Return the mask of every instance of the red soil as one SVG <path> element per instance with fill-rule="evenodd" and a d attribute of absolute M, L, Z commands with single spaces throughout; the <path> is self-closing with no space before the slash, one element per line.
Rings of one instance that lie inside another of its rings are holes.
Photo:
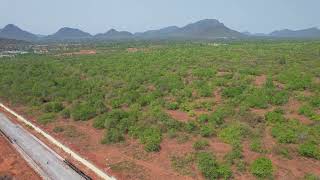
<path fill-rule="evenodd" d="M 258 87 L 263 87 L 261 86 L 265 85 L 267 79 L 266 75 L 259 75 L 261 76 L 256 76 L 256 77 L 254 81 L 254 85 Z"/>
<path fill-rule="evenodd" d="M 12 177 L 13 179 L 26 180 L 32 179 L 33 180 L 38 180 L 42 179 L 39 176 L 27 163 L 20 155 L 9 143 L 5 138 L 4 136 L 0 135 L 0 179 L 6 175 Z"/>
<path fill-rule="evenodd" d="M 214 153 L 219 160 L 222 160 L 224 156 L 232 150 L 232 149 L 231 145 L 221 142 L 218 138 L 214 138 L 210 140 L 210 148 Z"/>
<path fill-rule="evenodd" d="M 167 110 L 166 112 L 174 119 L 179 121 L 186 122 L 191 119 L 188 114 L 188 113 L 176 110 Z"/>
<path fill-rule="evenodd" d="M 288 103 L 285 105 L 284 106 L 285 113 L 285 117 L 289 119 L 296 119 L 300 121 L 301 123 L 306 124 L 312 124 L 313 122 L 313 121 L 302 115 L 299 115 L 298 113 L 299 107 L 300 109 L 301 104 L 300 102 L 292 98 L 290 98 Z"/>

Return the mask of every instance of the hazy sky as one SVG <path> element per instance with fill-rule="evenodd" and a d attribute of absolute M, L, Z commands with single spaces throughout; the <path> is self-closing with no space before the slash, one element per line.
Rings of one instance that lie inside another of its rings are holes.
<path fill-rule="evenodd" d="M 133 32 L 155 29 L 167 26 L 174 25 L 182 26 L 192 22 L 207 18 L 217 19 L 229 27 L 239 31 L 262 32 L 268 32 L 284 28 L 299 29 L 313 27 L 320 27 L 320 0 L 89 0 L 0 0 L 0 28 L 10 23 L 16 24 L 23 29 L 39 34 L 50 34 L 65 26 L 78 28 L 93 34 L 100 32 L 104 32 L 111 28 L 115 28 L 119 30 L 127 30 Z"/>

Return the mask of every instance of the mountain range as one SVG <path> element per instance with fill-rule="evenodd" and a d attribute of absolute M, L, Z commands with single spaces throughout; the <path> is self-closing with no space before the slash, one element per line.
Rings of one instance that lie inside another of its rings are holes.
<path fill-rule="evenodd" d="M 84 40 L 129 40 L 142 39 L 144 40 L 155 39 L 200 40 L 227 39 L 238 39 L 254 37 L 283 38 L 320 38 L 320 30 L 316 28 L 311 28 L 297 31 L 285 29 L 286 30 L 275 31 L 269 34 L 252 34 L 248 32 L 241 33 L 227 27 L 222 23 L 215 19 L 206 19 L 193 23 L 191 23 L 183 27 L 171 26 L 160 29 L 136 33 L 131 33 L 127 31 L 119 31 L 112 29 L 104 33 L 93 35 L 78 29 L 66 27 L 61 28 L 55 33 L 47 36 L 34 34 L 21 29 L 15 25 L 9 24 L 2 29 L 0 29 L 0 38 L 12 39 L 30 41 L 60 41 L 69 40 L 73 41 Z"/>

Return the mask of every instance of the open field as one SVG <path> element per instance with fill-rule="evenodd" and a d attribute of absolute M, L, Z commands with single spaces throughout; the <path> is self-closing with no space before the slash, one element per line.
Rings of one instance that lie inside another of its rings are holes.
<path fill-rule="evenodd" d="M 73 54 L 63 55 L 64 51 L 48 55 L 20 55 L 14 58 L 4 58 L 0 60 L 0 100 L 5 103 L 34 122 L 69 147 L 96 164 L 100 168 L 120 179 L 188 179 L 215 179 L 219 178 L 244 179 L 269 178 L 282 179 L 310 179 L 320 177 L 320 42 L 316 41 L 254 41 L 223 44 L 201 43 L 141 43 L 97 44 L 93 54 Z"/>

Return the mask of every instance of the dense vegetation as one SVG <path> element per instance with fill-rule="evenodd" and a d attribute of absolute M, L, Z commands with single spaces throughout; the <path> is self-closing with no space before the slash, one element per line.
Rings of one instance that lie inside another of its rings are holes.
<path fill-rule="evenodd" d="M 98 46 L 98 54 L 78 56 L 23 55 L 13 59 L 0 59 L 0 99 L 30 107 L 31 112 L 40 112 L 39 123 L 46 124 L 54 121 L 59 117 L 81 121 L 91 120 L 96 129 L 105 129 L 105 136 L 101 138 L 101 143 L 112 144 L 122 142 L 129 138 L 137 139 L 144 147 L 147 152 L 161 151 L 161 142 L 168 136 L 173 138 L 182 133 L 199 138 L 193 145 L 196 154 L 193 158 L 183 162 L 194 163 L 207 179 L 228 178 L 232 176 L 231 166 L 235 166 L 240 171 L 245 171 L 242 152 L 242 143 L 245 138 L 251 142 L 250 149 L 255 152 L 261 153 L 261 157 L 266 153 L 261 144 L 262 135 L 267 130 L 278 144 L 285 146 L 294 145 L 296 154 L 310 158 L 320 160 L 320 73 L 320 42 L 235 42 L 228 44 L 213 45 L 210 43 L 173 43 L 156 45 L 144 44 L 118 44 Z M 210 137 L 216 137 L 232 146 L 232 150 L 220 163 L 208 149 Z M 271 161 L 265 158 L 260 158 L 253 162 L 248 169 L 256 176 L 263 178 L 272 176 L 274 169 Z M 299 115 L 308 119 L 312 123 L 303 123 L 298 119 L 289 119 L 285 110 L 289 100 L 296 100 L 301 104 L 298 108 Z M 169 110 L 186 112 L 191 118 L 187 121 L 179 121 L 171 117 L 167 112 Z M 136 52 L 130 52 L 126 49 L 132 46 L 138 47 Z M 263 115 L 254 113 L 252 109 L 265 111 Z M 263 77 L 260 85 L 254 82 L 258 77 Z M 177 157 L 173 160 L 177 165 Z M 221 100 L 216 99 L 221 95 Z"/>

